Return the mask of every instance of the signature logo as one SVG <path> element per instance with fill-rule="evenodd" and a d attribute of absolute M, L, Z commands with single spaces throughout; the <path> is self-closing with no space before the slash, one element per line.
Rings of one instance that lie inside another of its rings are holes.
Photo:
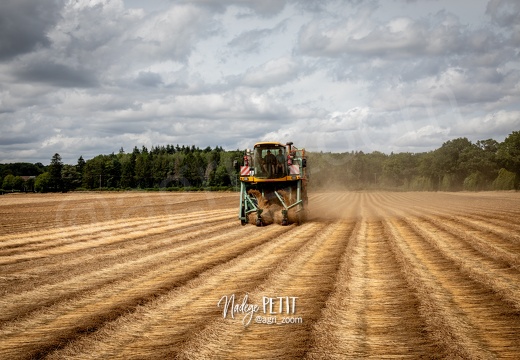
<path fill-rule="evenodd" d="M 243 296 L 242 301 L 237 301 L 235 294 L 223 295 L 216 305 L 223 308 L 222 312 L 223 318 L 227 318 L 228 314 L 233 320 L 236 314 L 238 316 L 242 315 L 242 324 L 246 327 L 250 324 L 255 314 L 261 311 L 262 314 L 271 318 L 271 319 L 276 315 L 291 315 L 296 313 L 297 297 L 291 296 L 271 297 L 267 296 L 263 296 L 261 305 L 249 303 L 249 296 L 247 293 Z M 269 323 L 276 323 L 276 318 L 275 321 Z"/>

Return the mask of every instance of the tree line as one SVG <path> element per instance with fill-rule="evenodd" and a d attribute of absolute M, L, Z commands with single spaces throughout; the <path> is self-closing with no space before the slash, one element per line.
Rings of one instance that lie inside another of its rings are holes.
<path fill-rule="evenodd" d="M 377 151 L 366 154 L 362 152 L 338 153 L 310 153 L 309 162 L 312 173 L 312 186 L 316 188 L 338 188 L 354 190 L 361 189 L 378 189 L 420 191 L 458 191 L 509 190 L 520 189 L 520 131 L 514 131 L 501 143 L 491 139 L 478 141 L 474 144 L 466 138 L 459 138 L 445 142 L 441 147 L 433 151 L 421 153 L 399 153 L 387 155 Z"/>
<path fill-rule="evenodd" d="M 59 153 L 54 154 L 48 166 L 42 168 L 26 164 L 22 167 L 20 163 L 0 166 L 0 174 L 5 173 L 2 188 L 6 190 L 22 190 L 20 181 L 14 182 L 13 179 L 20 178 L 20 171 L 31 171 L 35 176 L 32 183 L 24 187 L 40 192 L 60 192 L 74 190 L 167 189 L 172 190 L 185 189 L 196 190 L 205 188 L 212 190 L 228 189 L 233 186 L 233 161 L 242 157 L 242 151 L 226 151 L 221 147 L 200 149 L 194 146 L 178 146 L 168 145 L 153 147 L 149 150 L 143 145 L 140 149 L 136 147 L 131 152 L 127 153 L 121 148 L 117 154 L 99 155 L 86 161 L 81 155 L 74 165 L 64 164 Z"/>
<path fill-rule="evenodd" d="M 338 153 L 308 152 L 308 160 L 310 176 L 309 188 L 317 190 L 338 189 L 352 190 L 375 189 L 429 191 L 456 191 L 509 190 L 520 189 L 520 131 L 514 131 L 501 143 L 491 139 L 478 141 L 474 144 L 466 138 L 458 138 L 446 142 L 439 148 L 430 152 L 416 153 L 409 152 L 385 154 L 377 151 L 369 153 L 357 152 Z M 233 165 L 235 161 L 242 162 L 243 150 L 227 151 L 220 147 L 200 149 L 194 146 L 168 145 L 153 147 L 149 150 L 144 146 L 134 149 L 128 153 L 121 148 L 118 154 L 100 155 L 85 161 L 81 155 L 74 165 L 64 164 L 59 153 L 54 154 L 49 165 L 24 163 L 0 164 L 0 175 L 3 191 L 35 191 L 39 192 L 81 190 L 159 189 L 174 190 L 231 190 L 236 187 L 238 173 Z"/>

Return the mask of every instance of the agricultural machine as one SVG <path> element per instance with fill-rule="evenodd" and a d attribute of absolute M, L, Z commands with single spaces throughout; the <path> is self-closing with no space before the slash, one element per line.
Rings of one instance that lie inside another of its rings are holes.
<path fill-rule="evenodd" d="M 240 199 L 239 218 L 242 224 L 253 223 L 260 226 L 276 222 L 285 225 L 292 223 L 301 224 L 306 218 L 307 208 L 307 182 L 306 155 L 304 149 L 297 149 L 290 141 L 286 145 L 276 142 L 260 142 L 255 144 L 253 150 L 248 149 L 243 156 L 243 166 L 235 165 L 240 171 Z"/>

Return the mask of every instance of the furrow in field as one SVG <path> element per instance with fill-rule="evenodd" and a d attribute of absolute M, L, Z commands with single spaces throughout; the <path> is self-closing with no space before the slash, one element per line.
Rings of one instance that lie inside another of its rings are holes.
<path fill-rule="evenodd" d="M 485 214 L 464 214 L 462 219 L 466 223 L 483 230 L 494 234 L 509 241 L 513 242 L 520 243 L 520 225 L 518 222 L 520 215 L 512 216 L 501 216 L 497 214 L 483 213 Z"/>
<path fill-rule="evenodd" d="M 385 214 L 387 209 L 394 209 L 404 211 L 410 211 L 421 207 L 426 204 L 425 210 L 429 212 L 433 208 L 437 206 L 437 204 L 442 204 L 442 196 L 432 193 L 393 193 L 389 192 L 384 194 L 381 199 L 379 205 L 381 209 L 385 209 Z"/>
<path fill-rule="evenodd" d="M 502 266 L 510 266 L 520 270 L 520 242 L 516 243 L 506 239 L 511 235 L 503 232 L 501 237 L 497 231 L 489 232 L 487 229 L 464 218 L 458 218 L 439 216 L 426 216 L 422 218 L 450 235 L 451 237 L 464 242 L 468 246 L 479 252 L 481 256 L 493 258 L 497 263 L 506 263 Z"/>
<path fill-rule="evenodd" d="M 359 205 L 361 198 L 360 194 L 356 193 L 320 193 L 320 194 L 312 196 L 309 203 L 310 219 L 315 221 L 324 220 L 324 221 L 336 219 L 351 219 L 357 217 L 359 213 Z"/>
<path fill-rule="evenodd" d="M 499 201 L 498 197 L 491 198 L 487 198 L 481 202 L 480 206 L 476 208 L 469 207 L 468 204 L 463 201 L 454 202 L 450 205 L 458 210 L 452 215 L 472 219 L 478 219 L 484 222 L 493 224 L 499 227 L 510 229 L 516 234 L 520 229 L 520 225 L 517 220 L 520 215 L 520 202 L 511 199 L 507 202 Z M 442 206 L 437 206 L 434 213 L 439 214 L 446 215 L 446 208 Z"/>
<path fill-rule="evenodd" d="M 185 285 L 166 294 L 147 306 L 139 308 L 135 313 L 121 318 L 102 329 L 94 336 L 82 338 L 49 358 L 73 357 L 79 359 L 105 358 L 118 359 L 155 359 L 174 358 L 176 352 L 183 343 L 203 328 L 207 322 L 223 316 L 222 309 L 216 305 L 223 295 L 248 293 L 254 289 L 300 248 L 313 239 L 327 225 L 316 223 L 307 223 L 299 227 L 291 226 L 286 234 L 271 237 L 270 241 L 249 251 L 202 274 Z M 237 326 L 241 326 L 241 318 L 236 318 Z M 249 227 L 256 233 L 262 228 Z M 247 237 L 241 240 L 247 242 Z"/>
<path fill-rule="evenodd" d="M 249 231 L 244 227 L 239 227 L 237 231 L 220 235 L 210 239 L 194 254 L 169 262 L 157 264 L 160 258 L 152 262 L 146 272 L 136 274 L 130 266 L 128 277 L 82 294 L 77 297 L 49 306 L 20 319 L 4 324 L 0 331 L 0 358 L 22 358 L 36 356 L 53 348 L 62 346 L 71 339 L 86 331 L 90 331 L 128 311 L 134 311 L 137 306 L 182 285 L 213 267 L 226 262 L 252 249 L 262 248 L 261 245 L 291 229 L 284 227 L 269 227 L 256 236 L 248 237 Z"/>
<path fill-rule="evenodd" d="M 182 348 L 179 358 L 196 359 L 213 357 L 231 359 L 247 359 L 251 357 L 251 347 L 255 348 L 254 357 L 267 359 L 280 358 L 293 359 L 302 358 L 312 343 L 311 333 L 312 325 L 319 319 L 326 300 L 333 288 L 340 260 L 354 227 L 352 222 L 335 222 L 317 234 L 314 239 L 292 255 L 257 288 L 250 293 L 251 303 L 261 306 L 249 326 L 245 327 L 235 319 L 216 319 L 205 327 L 200 333 L 194 334 Z M 256 323 L 255 318 L 259 315 L 272 318 L 276 316 L 276 324 Z M 272 309 L 267 305 L 265 314 L 263 308 L 264 298 L 274 298 Z M 281 323 L 284 321 L 293 321 L 294 323 Z M 283 346 L 279 345 L 282 338 Z"/>
<path fill-rule="evenodd" d="M 93 248 L 110 244 L 118 243 L 146 236 L 150 236 L 171 231 L 196 224 L 200 224 L 200 217 L 195 217 L 193 220 L 185 221 L 173 218 L 170 224 L 167 220 L 163 225 L 157 225 L 155 220 L 151 218 L 146 219 L 135 231 L 133 229 L 126 233 L 119 233 L 115 236 L 108 227 L 105 231 L 111 232 L 107 234 L 97 232 L 96 235 L 85 235 L 80 238 L 76 238 L 71 244 L 67 240 L 65 244 L 50 247 L 39 250 L 23 252 L 18 254 L 12 254 L 8 257 L 4 256 L 0 258 L 0 265 L 9 264 L 45 257 L 57 255 L 69 252 L 75 252 L 89 248 Z M 232 216 L 232 211 L 228 210 L 222 215 L 214 215 L 210 218 L 214 221 L 228 219 Z"/>
<path fill-rule="evenodd" d="M 43 247 L 57 246 L 76 241 L 76 238 L 80 238 L 84 236 L 91 238 L 98 234 L 107 236 L 115 232 L 123 232 L 129 229 L 141 229 L 149 227 L 149 223 L 143 224 L 152 220 L 158 225 L 162 225 L 175 222 L 199 218 L 210 215 L 206 210 L 202 212 L 192 213 L 180 215 L 166 215 L 154 217 L 145 217 L 106 221 L 96 223 L 94 230 L 91 223 L 89 226 L 71 226 L 58 229 L 43 231 L 33 231 L 20 234 L 0 236 L 0 254 L 11 255 L 9 251 L 13 252 L 18 251 L 29 251 Z M 218 211 L 214 214 L 222 213 Z"/>
<path fill-rule="evenodd" d="M 404 193 L 396 196 L 397 200 L 388 204 L 395 208 L 420 210 L 427 213 L 469 217 L 476 216 L 489 221 L 497 219 L 507 226 L 518 226 L 516 219 L 520 216 L 520 207 L 518 201 L 509 198 L 507 202 L 499 201 L 498 196 L 488 197 L 490 196 L 475 199 L 474 195 L 469 194 L 443 193 L 439 194 L 431 193 Z"/>
<path fill-rule="evenodd" d="M 3 222 L 0 226 L 0 233 L 5 235 L 9 234 L 10 235 L 28 232 L 34 231 L 34 229 L 43 229 L 48 228 L 49 224 L 47 220 L 32 220 L 31 223 L 20 223 L 19 215 L 15 214 L 11 216 L 5 216 L 4 214 Z"/>
<path fill-rule="evenodd" d="M 170 238 L 169 246 L 158 251 L 151 252 L 147 254 L 143 252 L 133 259 L 129 259 L 110 265 L 104 266 L 98 270 L 94 270 L 90 267 L 84 268 L 74 276 L 69 276 L 61 281 L 37 286 L 32 289 L 23 292 L 6 295 L 0 298 L 0 306 L 3 310 L 0 314 L 0 323 L 25 316 L 30 316 L 30 312 L 43 307 L 79 296 L 83 293 L 96 290 L 104 286 L 114 286 L 115 282 L 127 281 L 137 274 L 146 273 L 151 267 L 168 266 L 172 262 L 197 253 L 208 247 L 227 246 L 230 241 L 227 236 L 217 235 L 213 237 L 213 241 L 209 244 L 207 241 L 206 232 L 202 231 L 199 235 L 187 233 L 177 237 L 173 242 Z M 237 236 L 242 236 L 244 231 L 238 232 L 235 225 L 235 232 Z M 33 301 L 40 298 L 38 302 Z"/>
<path fill-rule="evenodd" d="M 7 249 L 55 240 L 60 238 L 61 234 L 69 237 L 85 235 L 92 231 L 91 223 L 88 224 L 78 224 L 42 230 L 41 228 L 31 226 L 29 231 L 20 231 L 16 233 L 10 233 L 0 236 L 0 245 L 2 249 Z M 103 231 L 106 229 L 113 229 L 124 228 L 126 225 L 133 226 L 143 221 L 143 217 L 139 218 L 132 218 L 121 220 L 110 220 L 98 222 L 98 226 L 97 231 Z M 52 216 L 47 215 L 49 221 Z"/>
<path fill-rule="evenodd" d="M 406 211 L 420 208 L 429 213 L 431 211 L 435 211 L 435 209 L 443 209 L 444 213 L 460 212 L 458 208 L 461 204 L 452 201 L 452 197 L 448 196 L 444 193 L 433 193 L 429 192 L 411 193 L 406 192 L 402 193 L 385 193 L 384 202 L 383 206 L 386 208 L 391 208 Z M 464 204 L 466 212 L 470 206 Z"/>
<path fill-rule="evenodd" d="M 424 219 L 417 218 L 414 222 L 408 218 L 404 220 L 408 225 L 434 248 L 442 254 L 444 258 L 449 260 L 468 276 L 493 290 L 514 306 L 520 311 L 520 272 L 516 269 L 510 267 L 510 265 L 501 261 L 495 261 L 486 254 L 481 253 L 473 248 L 463 241 L 457 236 L 443 230 L 441 225 L 437 225 L 438 220 Z"/>
<path fill-rule="evenodd" d="M 419 301 L 414 291 L 409 286 L 403 273 L 393 255 L 381 222 L 377 219 L 369 220 L 362 218 L 353 234 L 339 270 L 335 291 L 327 303 L 327 307 L 314 329 L 315 344 L 307 355 L 309 359 L 380 358 L 417 358 L 434 351 L 432 340 L 428 338 L 425 329 L 425 321 L 419 311 Z"/>
<path fill-rule="evenodd" d="M 494 203 L 492 198 L 485 202 L 482 207 L 474 211 L 470 211 L 461 203 L 456 210 L 451 204 L 443 203 L 436 204 L 428 201 L 419 201 L 422 196 L 426 196 L 421 193 L 420 195 L 416 194 L 411 195 L 389 194 L 385 196 L 381 199 L 381 205 L 393 212 L 397 211 L 403 214 L 408 214 L 431 215 L 453 220 L 476 229 L 488 232 L 499 238 L 499 241 L 503 239 L 516 244 L 520 243 L 520 224 L 517 223 L 518 215 L 507 215 L 504 208 L 499 208 L 495 211 L 490 211 L 489 206 Z M 399 199 L 404 196 L 408 200 L 403 203 Z M 447 212 L 448 208 L 452 214 Z M 512 205 L 518 208 L 520 206 Z"/>
<path fill-rule="evenodd" d="M 468 211 L 463 211 L 457 214 L 453 214 L 452 216 L 460 217 L 477 222 L 480 222 L 485 224 L 496 229 L 509 230 L 516 240 L 516 241 L 520 241 L 520 237 L 517 235 L 520 231 L 520 225 L 517 220 L 520 216 L 520 213 L 516 214 L 511 214 L 504 211 L 498 210 L 494 211 L 482 209 L 482 210 L 470 212 Z M 436 213 L 437 214 L 447 215 L 445 212 L 444 214 L 440 208 Z"/>
<path fill-rule="evenodd" d="M 0 207 L 0 228 L 3 234 L 9 234 L 14 235 L 21 232 L 26 232 L 36 229 L 51 231 L 73 226 L 78 227 L 109 220 L 121 220 L 139 217 L 155 217 L 163 215 L 180 214 L 208 209 L 226 209 L 233 208 L 236 203 L 236 194 L 182 193 L 149 193 L 134 193 L 72 194 L 48 196 L 39 194 L 3 198 Z"/>
<path fill-rule="evenodd" d="M 205 241 L 209 237 L 216 235 L 220 232 L 232 231 L 236 224 L 227 219 L 218 221 L 206 221 L 202 226 L 198 224 L 191 227 L 182 228 L 175 231 L 132 239 L 124 242 L 86 249 L 71 253 L 67 253 L 20 263 L 1 266 L 0 287 L 0 296 L 6 296 L 10 294 L 17 294 L 33 290 L 40 287 L 64 282 L 73 278 L 136 260 L 150 255 L 157 254 L 180 245 L 185 242 Z"/>
<path fill-rule="evenodd" d="M 87 226 L 80 226 L 76 225 L 49 230 L 39 231 L 31 231 L 20 233 L 0 236 L 0 249 L 3 253 L 16 248 L 28 249 L 32 246 L 37 246 L 40 244 L 47 244 L 55 242 L 62 242 L 76 237 L 87 236 L 91 236 L 96 233 L 119 231 L 129 228 L 139 227 L 147 218 L 142 217 L 120 220 L 111 220 L 97 223 L 96 227 L 93 229 L 91 224 Z M 155 218 L 158 223 L 171 220 L 171 216 L 163 216 Z M 193 215 L 188 216 L 193 218 Z"/>
<path fill-rule="evenodd" d="M 458 267 L 425 238 L 425 234 L 403 219 L 392 218 L 386 221 L 387 232 L 390 236 L 390 242 L 399 262 L 404 267 L 406 279 L 419 295 L 420 310 L 427 323 L 428 330 L 439 347 L 438 353 L 444 357 L 459 358 L 513 358 L 520 352 L 520 345 L 516 339 L 520 329 L 520 318 L 517 310 L 503 300 L 499 295 L 480 283 L 475 281 L 462 272 Z"/>

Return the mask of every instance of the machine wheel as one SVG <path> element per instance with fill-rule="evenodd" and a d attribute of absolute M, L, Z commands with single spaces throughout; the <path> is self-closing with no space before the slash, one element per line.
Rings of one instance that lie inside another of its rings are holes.
<path fill-rule="evenodd" d="M 245 210 L 244 207 L 242 207 L 241 212 L 241 225 L 244 226 L 246 225 L 248 221 L 247 222 L 247 218 L 245 214 Z"/>
<path fill-rule="evenodd" d="M 298 225 L 302 225 L 303 223 L 307 221 L 307 210 L 303 210 L 299 212 L 298 211 L 297 217 L 297 221 L 296 219 Z"/>
<path fill-rule="evenodd" d="M 288 225 L 289 221 L 288 223 L 288 211 L 286 210 L 282 210 L 282 220 L 281 225 L 284 226 Z"/>

